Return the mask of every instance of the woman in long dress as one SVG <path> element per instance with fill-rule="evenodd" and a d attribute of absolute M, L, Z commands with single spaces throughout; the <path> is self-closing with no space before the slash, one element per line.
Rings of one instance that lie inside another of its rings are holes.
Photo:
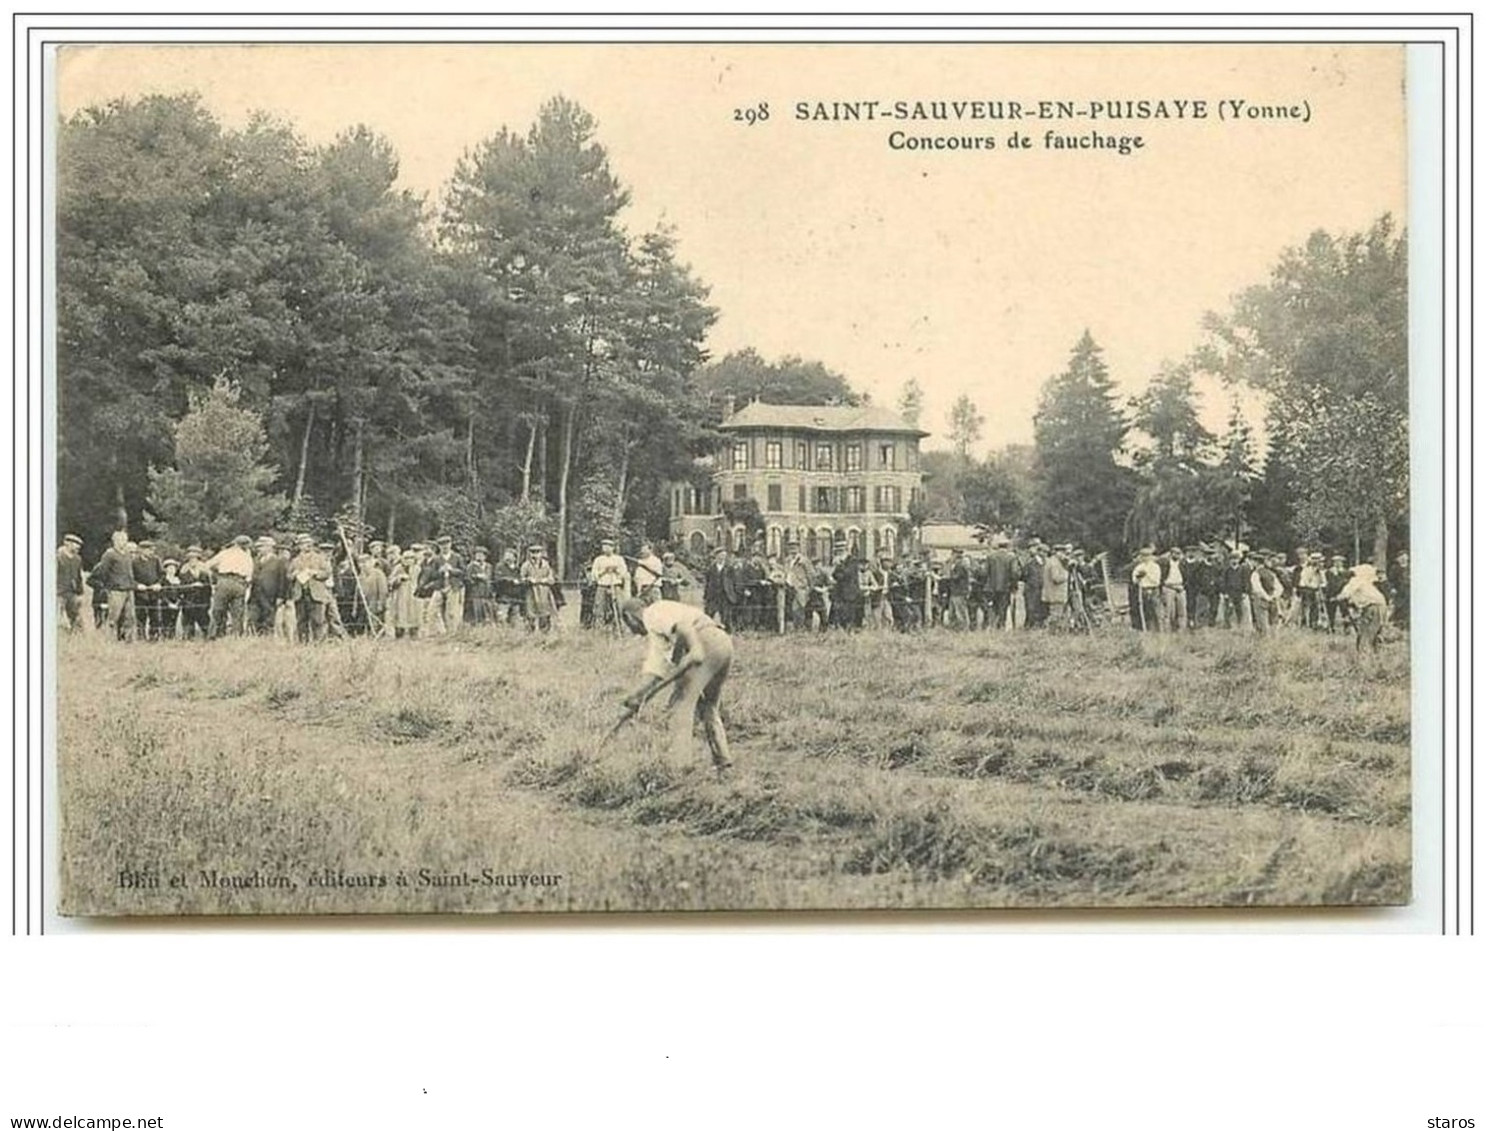
<path fill-rule="evenodd" d="M 538 545 L 529 547 L 527 559 L 521 564 L 520 577 L 524 592 L 524 609 L 529 629 L 551 630 L 555 609 L 552 589 L 557 580 L 555 572 L 546 557 L 544 548 Z"/>
<path fill-rule="evenodd" d="M 411 549 L 402 554 L 388 578 L 389 601 L 388 608 L 388 620 L 397 638 L 407 635 L 416 636 L 419 625 L 419 611 L 415 596 L 417 556 Z"/>

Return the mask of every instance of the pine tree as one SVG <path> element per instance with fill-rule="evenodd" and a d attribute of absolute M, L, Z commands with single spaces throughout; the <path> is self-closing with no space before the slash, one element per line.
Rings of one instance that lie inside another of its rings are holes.
<path fill-rule="evenodd" d="M 1046 537 L 1072 541 L 1095 551 L 1120 546 L 1133 495 L 1132 472 L 1117 462 L 1129 426 L 1116 404 L 1114 387 L 1098 346 L 1087 329 L 1072 351 L 1068 367 L 1045 383 L 1034 420 L 1035 452 L 1033 467 L 1034 502 L 1031 519 L 1036 532 Z"/>
<path fill-rule="evenodd" d="M 622 333 L 621 297 L 628 275 L 628 246 L 616 220 L 629 197 L 610 170 L 606 151 L 596 140 L 597 123 L 580 105 L 556 97 L 542 106 L 538 120 L 524 137 L 503 129 L 459 162 L 449 192 L 442 228 L 447 246 L 486 281 L 511 320 L 499 355 L 491 360 L 505 368 L 522 389 L 519 407 L 531 422 L 531 454 L 553 442 L 554 507 L 557 518 L 556 563 L 559 573 L 567 574 L 570 510 L 583 477 L 578 453 Z"/>
<path fill-rule="evenodd" d="M 192 395 L 190 411 L 173 427 L 175 466 L 149 470 L 150 493 L 146 524 L 153 533 L 181 545 L 198 540 L 205 545 L 220 546 L 237 534 L 268 531 L 287 508 L 285 497 L 270 490 L 279 473 L 266 459 L 269 447 L 260 416 L 240 404 L 240 389 L 224 376 L 217 379 L 209 393 Z"/>
<path fill-rule="evenodd" d="M 1133 426 L 1151 439 L 1150 451 L 1136 455 L 1136 463 L 1195 465 L 1207 452 L 1215 438 L 1201 422 L 1190 370 L 1169 365 L 1163 366 L 1141 395 L 1132 400 Z"/>
<path fill-rule="evenodd" d="M 690 380 L 706 356 L 701 344 L 717 313 L 705 302 L 707 291 L 676 258 L 675 234 L 665 228 L 645 234 L 634 248 L 628 268 L 629 279 L 622 291 L 619 333 L 597 407 L 610 424 L 593 439 L 603 455 L 592 471 L 610 479 L 613 485 L 607 523 L 613 535 L 664 533 L 669 512 L 667 483 L 687 476 L 693 457 L 715 450 L 715 438 L 707 426 L 708 407 Z M 626 517 L 637 511 L 638 530 L 629 530 Z"/>
<path fill-rule="evenodd" d="M 1246 540 L 1258 471 L 1254 462 L 1254 443 L 1252 430 L 1236 397 L 1231 405 L 1225 433 L 1221 441 L 1221 457 L 1210 477 L 1212 497 L 1226 536 L 1235 541 Z"/>
<path fill-rule="evenodd" d="M 1201 423 L 1190 371 L 1165 364 L 1143 393 L 1131 401 L 1134 428 L 1149 438 L 1149 445 L 1133 453 L 1133 465 L 1139 477 L 1125 529 L 1126 542 L 1133 544 L 1152 542 L 1164 546 L 1180 545 L 1209 535 L 1220 522 L 1221 508 L 1216 506 L 1211 489 L 1212 466 L 1204 460 L 1216 438 Z"/>

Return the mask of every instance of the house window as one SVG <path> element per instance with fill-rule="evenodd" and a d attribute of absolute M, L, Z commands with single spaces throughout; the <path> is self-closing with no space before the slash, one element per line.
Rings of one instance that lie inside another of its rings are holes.
<path fill-rule="evenodd" d="M 749 465 L 749 446 L 747 441 L 736 441 L 733 446 L 733 453 L 732 470 L 746 470 Z"/>
<path fill-rule="evenodd" d="M 771 484 L 767 486 L 767 509 L 771 512 L 777 513 L 783 510 L 782 495 L 782 485 L 776 484 Z"/>
<path fill-rule="evenodd" d="M 901 488 L 889 486 L 878 486 L 875 491 L 875 511 L 879 513 L 895 513 L 900 510 L 901 496 Z"/>
<path fill-rule="evenodd" d="M 860 443 L 852 443 L 845 446 L 845 470 L 849 472 L 860 471 L 862 462 L 862 449 Z"/>
<path fill-rule="evenodd" d="M 833 466 L 832 451 L 832 445 L 828 443 L 817 443 L 815 451 L 815 466 L 817 470 L 831 470 Z"/>
<path fill-rule="evenodd" d="M 906 450 L 906 458 L 907 469 L 911 471 L 918 469 L 919 459 L 919 452 L 916 444 L 910 444 Z"/>
<path fill-rule="evenodd" d="M 832 489 L 828 487 L 816 487 L 814 501 L 814 512 L 819 513 L 832 513 L 834 509 L 832 497 Z"/>
<path fill-rule="evenodd" d="M 892 471 L 895 467 L 896 446 L 891 443 L 879 444 L 879 468 Z"/>
<path fill-rule="evenodd" d="M 743 483 L 738 483 L 733 485 L 733 498 L 735 502 L 740 502 L 745 501 L 748 497 L 747 485 Z"/>
<path fill-rule="evenodd" d="M 865 513 L 865 488 L 860 486 L 855 486 L 846 488 L 844 510 L 848 513 Z"/>
<path fill-rule="evenodd" d="M 782 443 L 778 441 L 768 441 L 765 445 L 765 468 L 771 470 L 778 470 L 782 468 Z"/>
<path fill-rule="evenodd" d="M 796 468 L 801 469 L 808 469 L 808 460 L 809 446 L 806 441 L 797 441 L 795 446 Z"/>
<path fill-rule="evenodd" d="M 807 487 L 801 484 L 798 488 L 798 508 L 799 513 L 806 513 L 807 509 Z"/>

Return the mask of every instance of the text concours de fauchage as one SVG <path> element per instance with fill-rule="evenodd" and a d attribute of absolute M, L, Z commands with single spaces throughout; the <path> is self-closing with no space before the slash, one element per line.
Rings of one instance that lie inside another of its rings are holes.
<path fill-rule="evenodd" d="M 888 148 L 903 151 L 990 151 L 998 149 L 1109 150 L 1125 156 L 1145 148 L 1144 134 L 1112 132 L 1138 123 L 1199 122 L 1243 122 L 1308 123 L 1311 117 L 1310 101 L 1260 102 L 1237 97 L 1076 100 L 908 100 L 866 99 L 793 102 L 789 117 L 803 123 L 901 123 L 885 135 Z M 768 121 L 770 114 L 768 102 L 735 109 L 734 120 L 753 125 Z M 1012 126 L 1010 131 L 997 134 L 972 132 L 980 123 Z M 1043 123 L 1067 123 L 1060 128 Z M 944 126 L 961 127 L 946 132 Z"/>

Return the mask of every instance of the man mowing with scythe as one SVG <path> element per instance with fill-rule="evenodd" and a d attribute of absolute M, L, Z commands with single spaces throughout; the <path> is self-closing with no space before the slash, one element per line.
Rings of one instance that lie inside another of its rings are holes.
<path fill-rule="evenodd" d="M 723 772 L 732 766 L 726 734 L 719 710 L 721 692 L 730 669 L 734 649 L 729 635 L 698 608 L 681 602 L 662 600 L 647 605 L 637 598 L 629 598 L 620 605 L 620 617 L 633 634 L 647 637 L 647 650 L 642 669 L 645 681 L 623 700 L 625 711 L 614 731 L 635 716 L 646 702 L 667 686 L 673 687 L 669 709 L 672 713 L 672 756 L 679 761 L 691 757 L 694 721 L 701 720 L 715 770 Z"/>

